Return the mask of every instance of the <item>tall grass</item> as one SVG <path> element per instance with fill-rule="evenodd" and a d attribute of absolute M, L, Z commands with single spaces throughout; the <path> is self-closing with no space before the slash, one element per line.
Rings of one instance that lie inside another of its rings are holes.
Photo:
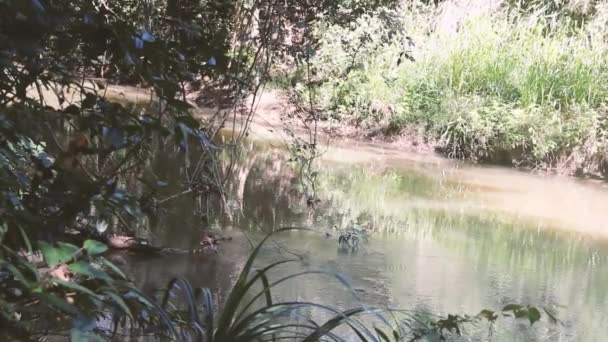
<path fill-rule="evenodd" d="M 589 37 L 602 32 L 591 32 L 585 28 L 574 28 L 567 18 L 558 19 L 538 13 L 525 16 L 511 13 L 498 13 L 491 16 L 475 18 L 464 23 L 458 33 L 453 35 L 438 34 L 435 38 L 443 48 L 425 52 L 432 63 L 426 63 L 425 77 L 437 77 L 440 84 L 459 95 L 471 94 L 493 96 L 505 102 L 514 102 L 523 107 L 538 105 L 547 105 L 558 108 L 578 104 L 585 104 L 592 108 L 596 108 L 604 103 L 608 90 L 605 85 L 605 81 L 608 77 L 608 70 L 605 65 L 607 44 L 600 42 L 591 43 Z M 409 68 L 403 68 L 406 76 Z"/>
<path fill-rule="evenodd" d="M 521 162 L 533 165 L 556 166 L 569 160 L 570 172 L 585 167 L 599 171 L 604 160 L 596 157 L 605 150 L 604 126 L 608 96 L 608 43 L 606 37 L 608 5 L 597 5 L 595 14 L 582 21 L 544 9 L 525 13 L 511 9 L 496 9 L 474 16 L 460 16 L 454 13 L 441 14 L 429 7 L 418 4 L 399 10 L 402 35 L 409 34 L 417 45 L 408 48 L 398 39 L 374 45 L 374 49 L 367 49 L 364 56 L 354 56 L 352 49 L 362 41 L 361 28 L 320 28 L 321 46 L 315 62 L 325 83 L 320 91 L 326 109 L 338 119 L 366 127 L 422 127 L 427 139 L 439 149 L 452 157 L 511 162 Z M 360 19 L 359 27 L 376 27 L 386 16 L 378 15 Z M 447 15 L 456 18 L 452 29 L 446 29 L 437 23 Z M 414 62 L 399 57 L 405 50 L 415 58 Z M 349 60 L 353 60 L 356 67 L 346 71 Z M 382 33 L 377 33 L 369 39 L 381 39 Z"/>

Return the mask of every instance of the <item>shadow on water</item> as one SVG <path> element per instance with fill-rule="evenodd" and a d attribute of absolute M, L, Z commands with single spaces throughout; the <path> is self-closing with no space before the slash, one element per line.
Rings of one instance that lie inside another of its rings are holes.
<path fill-rule="evenodd" d="M 564 326 L 539 322 L 531 328 L 509 319 L 495 327 L 494 338 L 500 340 L 552 341 L 557 340 L 602 340 L 608 328 L 608 249 L 601 241 L 554 227 L 570 228 L 574 221 L 561 219 L 563 203 L 527 203 L 530 208 L 544 208 L 538 216 L 520 208 L 526 204 L 515 201 L 551 201 L 538 192 L 553 186 L 563 186 L 562 179 L 545 180 L 535 176 L 490 169 L 460 169 L 449 163 L 384 162 L 380 159 L 352 162 L 328 157 L 321 161 L 319 195 L 322 201 L 314 210 L 307 205 L 297 176 L 289 162 L 289 157 L 282 148 L 263 143 L 249 143 L 227 178 L 228 215 L 224 212 L 200 213 L 190 198 L 176 199 L 153 226 L 150 236 L 170 247 L 191 248 L 196 245 L 202 228 L 200 215 L 208 215 L 207 225 L 234 237 L 233 241 L 224 243 L 217 254 L 166 256 L 152 259 L 128 260 L 126 267 L 137 282 L 150 292 L 162 287 L 171 277 L 184 276 L 195 285 L 214 289 L 218 306 L 233 282 L 250 249 L 249 239 L 255 240 L 264 234 L 284 226 L 301 226 L 315 229 L 318 233 L 296 231 L 279 235 L 265 248 L 258 261 L 260 265 L 297 255 L 303 262 L 275 271 L 284 274 L 313 269 L 320 269 L 344 274 L 354 293 L 345 290 L 344 285 L 325 276 L 310 276 L 276 289 L 275 294 L 279 298 L 309 300 L 347 309 L 359 302 L 438 314 L 457 313 L 476 313 L 485 308 L 498 309 L 509 303 L 529 304 L 556 310 Z M 337 231 L 331 227 L 343 228 L 355 223 L 374 233 L 369 242 L 356 249 L 340 249 L 337 243 Z M 172 158 L 179 158 L 178 154 L 169 153 L 160 157 L 155 168 L 158 177 L 167 180 L 169 195 L 172 182 L 180 182 L 179 170 L 171 170 Z M 608 192 L 590 188 L 585 184 L 573 185 L 569 180 L 567 186 L 575 198 L 593 191 L 595 200 L 608 202 Z M 469 332 L 475 336 L 487 336 L 487 326 Z M 601 215 L 581 223 L 603 221 Z M 228 160 L 222 160 L 221 169 L 227 169 Z M 497 179 L 492 173 L 505 176 Z M 324 315 L 318 311 L 310 315 Z"/>

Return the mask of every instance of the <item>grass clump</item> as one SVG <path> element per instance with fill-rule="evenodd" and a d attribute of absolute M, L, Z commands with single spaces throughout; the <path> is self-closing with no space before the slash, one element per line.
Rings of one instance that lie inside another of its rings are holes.
<path fill-rule="evenodd" d="M 600 154 L 606 150 L 605 127 L 608 92 L 608 46 L 606 35 L 608 5 L 596 5 L 593 14 L 586 15 L 585 20 L 545 9 L 524 12 L 505 6 L 475 11 L 470 8 L 460 8 L 464 14 L 448 10 L 453 2 L 447 1 L 438 10 L 431 6 L 416 4 L 394 11 L 383 10 L 362 18 L 353 27 L 319 26 L 320 47 L 313 60 L 321 82 L 319 97 L 330 118 L 366 129 L 381 128 L 398 131 L 404 128 L 420 128 L 429 142 L 451 157 L 549 167 L 563 166 L 569 171 L 603 172 L 605 162 Z"/>

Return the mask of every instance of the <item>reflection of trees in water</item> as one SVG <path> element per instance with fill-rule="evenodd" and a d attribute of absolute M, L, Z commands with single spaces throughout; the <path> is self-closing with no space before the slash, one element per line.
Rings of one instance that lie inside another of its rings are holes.
<path fill-rule="evenodd" d="M 245 255 L 231 255 L 227 257 L 224 255 L 188 255 L 183 255 L 167 256 L 150 259 L 148 258 L 139 262 L 135 260 L 131 260 L 124 266 L 137 284 L 141 285 L 142 289 L 147 293 L 153 293 L 158 290 L 163 288 L 172 279 L 178 277 L 184 277 L 195 287 L 203 287 L 211 289 L 216 294 L 215 298 L 221 302 L 231 287 L 242 266 Z"/>
<path fill-rule="evenodd" d="M 142 169 L 127 175 L 122 181 L 129 190 L 136 195 L 144 211 L 143 216 L 130 222 L 133 226 L 137 236 L 148 237 L 170 246 L 192 248 L 197 245 L 202 228 L 206 227 L 205 218 L 215 217 L 222 207 L 219 192 L 221 175 L 216 170 L 215 152 L 196 144 L 190 144 L 187 154 L 185 149 L 176 148 L 169 144 L 165 145 L 161 144 L 153 149 L 154 153 Z"/>
<path fill-rule="evenodd" d="M 297 171 L 289 160 L 289 152 L 283 148 L 256 143 L 244 146 L 236 162 L 228 173 L 226 191 L 230 208 L 234 214 L 234 224 L 244 229 L 255 229 L 267 231 L 271 231 L 283 226 L 296 225 L 308 227 L 328 228 L 333 225 L 344 227 L 352 221 L 360 223 L 368 223 L 372 221 L 372 215 L 368 212 L 360 212 L 354 213 L 333 198 L 325 198 L 313 208 L 308 205 L 306 195 L 302 190 L 302 183 Z M 229 161 L 223 162 L 225 170 L 231 165 Z"/>
<path fill-rule="evenodd" d="M 283 225 L 307 224 L 316 217 L 315 212 L 307 207 L 305 197 L 301 192 L 299 179 L 290 164 L 288 154 L 283 148 L 254 144 L 237 147 L 226 146 L 218 161 L 213 161 L 205 149 L 195 146 L 190 148 L 190 167 L 184 167 L 185 151 L 160 146 L 143 171 L 129 175 L 125 182 L 143 201 L 150 201 L 151 207 L 145 220 L 132 223 L 137 225 L 137 231 L 140 236 L 148 235 L 163 243 L 173 247 L 193 248 L 198 242 L 198 237 L 202 230 L 214 225 L 226 230 L 235 225 L 244 229 L 260 229 L 271 231 Z M 153 187 L 147 187 L 137 181 L 142 177 Z M 226 202 L 219 195 L 220 183 Z M 218 180 L 211 178 L 216 173 Z"/>
<path fill-rule="evenodd" d="M 351 218 L 332 201 L 325 201 L 315 205 L 314 211 L 307 203 L 307 198 L 302 189 L 301 181 L 286 149 L 265 143 L 245 142 L 239 146 L 223 145 L 219 153 L 211 153 L 203 146 L 190 143 L 187 155 L 185 150 L 162 143 L 149 149 L 154 153 L 144 167 L 129 174 L 121 182 L 147 207 L 146 215 L 137 219 L 125 215 L 125 221 L 138 236 L 150 238 L 170 247 L 192 248 L 196 246 L 202 230 L 211 227 L 226 229 L 233 227 L 270 231 L 282 226 L 295 225 L 310 227 L 320 226 L 327 227 L 333 225 L 344 226 Z M 184 162 L 188 157 L 189 163 Z"/>
<path fill-rule="evenodd" d="M 307 219 L 311 213 L 307 208 L 304 197 L 300 190 L 299 179 L 290 164 L 287 152 L 282 148 L 253 145 L 244 150 L 240 159 L 233 172 L 228 185 L 229 197 L 233 199 L 232 209 L 236 211 L 233 222 L 244 229 L 262 229 L 266 231 L 274 230 L 283 225 L 300 224 Z"/>
<path fill-rule="evenodd" d="M 215 161 L 205 148 L 191 145 L 189 151 L 190 167 L 185 166 L 185 151 L 171 147 L 159 146 L 143 170 L 129 174 L 124 180 L 125 185 L 142 200 L 149 204 L 147 215 L 143 219 L 130 222 L 139 236 L 151 238 L 172 247 L 192 248 L 196 246 L 201 230 L 214 226 L 226 229 L 236 226 L 246 229 L 260 229 L 271 231 L 283 225 L 302 224 L 313 219 L 316 214 L 307 207 L 305 197 L 300 190 L 299 179 L 290 164 L 288 154 L 283 148 L 254 144 L 237 147 L 226 146 L 219 160 Z M 219 189 L 225 194 L 223 202 Z M 144 179 L 148 185 L 144 185 L 139 179 Z"/>

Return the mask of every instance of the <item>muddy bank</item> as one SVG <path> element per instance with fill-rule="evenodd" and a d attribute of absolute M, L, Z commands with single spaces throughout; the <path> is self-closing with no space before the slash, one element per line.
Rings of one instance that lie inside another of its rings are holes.
<path fill-rule="evenodd" d="M 443 150 L 438 142 L 430 139 L 423 129 L 409 128 L 394 128 L 389 125 L 383 128 L 366 129 L 324 120 L 318 121 L 316 125 L 304 121 L 293 115 L 294 108 L 285 92 L 277 89 L 270 89 L 262 92 L 255 99 L 250 96 L 242 100 L 240 104 L 228 107 L 225 102 L 209 100 L 209 96 L 203 96 L 200 91 L 194 91 L 186 97 L 192 106 L 195 116 L 218 128 L 225 128 L 219 138 L 226 142 L 238 138 L 248 137 L 261 140 L 274 141 L 281 144 L 288 144 L 291 140 L 290 132 L 305 139 L 310 139 L 311 133 L 315 132 L 321 145 L 349 146 L 369 144 L 373 147 L 419 154 L 425 157 L 446 158 L 450 156 L 450 151 Z M 583 168 L 575 166 L 584 156 L 576 151 L 567 155 L 554 157 L 545 163 L 535 164 L 521 162 L 524 152 L 520 150 L 496 149 L 491 155 L 475 160 L 465 160 L 466 163 L 514 168 L 521 171 L 544 175 L 574 176 L 578 178 L 605 181 L 608 168 L 599 161 L 594 162 L 592 167 Z M 154 99 L 150 89 L 132 86 L 103 84 L 96 80 L 90 80 L 90 87 L 96 89 L 99 93 L 128 106 L 146 106 L 151 104 Z M 57 103 L 53 102 L 55 97 L 49 92 L 48 106 L 59 107 Z M 79 95 L 75 93 L 69 96 L 76 99 Z M 228 133 L 235 130 L 236 134 Z"/>
<path fill-rule="evenodd" d="M 250 122 L 251 136 L 263 139 L 277 139 L 289 142 L 289 135 L 285 131 L 285 125 L 298 134 L 305 137 L 315 130 L 320 140 L 328 145 L 351 145 L 356 142 L 367 143 L 392 149 L 398 149 L 411 153 L 417 153 L 430 156 L 461 160 L 474 164 L 502 166 L 543 175 L 557 175 L 605 181 L 608 174 L 608 169 L 601 160 L 581 161 L 586 158 L 582 147 L 561 155 L 554 156 L 542 163 L 536 163 L 526 162 L 526 152 L 520 148 L 512 149 L 502 148 L 493 150 L 486 156 L 473 159 L 467 158 L 451 158 L 452 151 L 444 149 L 440 142 L 433 139 L 421 128 L 411 127 L 399 128 L 388 125 L 379 128 L 371 129 L 363 128 L 327 120 L 319 120 L 316 125 L 307 123 L 293 115 L 294 108 L 285 92 L 281 90 L 272 89 L 264 92 L 256 100 L 255 113 Z M 243 121 L 246 116 L 242 114 L 233 117 L 239 122 Z"/>

